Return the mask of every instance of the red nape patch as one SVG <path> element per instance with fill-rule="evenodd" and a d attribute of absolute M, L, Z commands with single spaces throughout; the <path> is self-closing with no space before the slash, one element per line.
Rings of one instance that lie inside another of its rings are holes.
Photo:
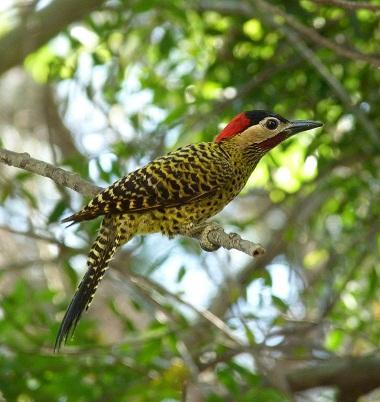
<path fill-rule="evenodd" d="M 215 141 L 215 142 L 219 142 L 225 139 L 231 138 L 232 137 L 240 133 L 246 129 L 252 124 L 249 118 L 247 118 L 244 112 L 243 112 L 234 117 L 220 133 L 216 136 Z"/>

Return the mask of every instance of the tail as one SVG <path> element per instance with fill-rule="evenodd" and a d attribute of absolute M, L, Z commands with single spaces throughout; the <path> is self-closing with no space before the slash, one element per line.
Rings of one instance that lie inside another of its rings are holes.
<path fill-rule="evenodd" d="M 86 220 L 90 220 L 93 219 L 102 214 L 104 214 L 104 212 L 97 208 L 93 208 L 86 206 L 80 211 L 76 213 L 61 220 L 62 223 L 71 222 L 67 227 L 69 227 L 75 224 Z"/>
<path fill-rule="evenodd" d="M 114 193 L 113 188 L 117 182 L 113 185 L 99 192 L 86 206 L 76 213 L 63 219 L 61 222 L 63 223 L 67 222 L 71 222 L 69 226 L 82 221 L 94 219 L 100 215 L 106 215 L 111 212 L 110 209 L 112 204 L 112 200 L 116 197 Z M 118 210 L 115 212 L 119 212 Z"/>
<path fill-rule="evenodd" d="M 121 239 L 117 231 L 114 217 L 110 216 L 106 216 L 103 221 L 98 235 L 90 250 L 87 262 L 88 270 L 80 283 L 74 296 L 66 312 L 59 329 L 55 343 L 54 350 L 56 351 L 60 349 L 62 343 L 66 343 L 67 339 L 73 334 L 83 312 L 89 308 L 99 283 L 103 277 L 108 267 L 108 263 L 114 254 L 121 241 Z"/>

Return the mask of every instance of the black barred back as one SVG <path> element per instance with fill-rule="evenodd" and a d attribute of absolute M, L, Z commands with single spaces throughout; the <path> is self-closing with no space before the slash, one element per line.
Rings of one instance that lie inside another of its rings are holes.
<path fill-rule="evenodd" d="M 134 213 L 140 213 L 159 208 L 168 208 L 190 203 L 210 196 L 225 186 L 226 182 L 233 173 L 228 156 L 220 145 L 215 143 L 198 143 L 181 148 L 151 162 L 145 166 L 129 174 L 98 194 L 83 210 L 64 220 L 77 222 L 93 218 L 101 214 Z"/>

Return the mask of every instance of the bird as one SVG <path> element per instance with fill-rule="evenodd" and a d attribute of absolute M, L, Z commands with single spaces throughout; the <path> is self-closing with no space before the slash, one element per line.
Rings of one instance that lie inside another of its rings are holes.
<path fill-rule="evenodd" d="M 260 160 L 266 153 L 285 140 L 295 134 L 322 126 L 321 122 L 309 120 L 299 120 L 291 121 L 278 114 L 264 110 L 252 110 L 238 113 L 211 142 L 203 142 L 187 145 L 154 160 L 142 167 L 128 174 L 100 192 L 85 206 L 78 212 L 61 221 L 73 224 L 104 216 L 97 236 L 89 252 L 87 262 L 87 270 L 76 291 L 72 300 L 67 309 L 57 334 L 54 350 L 58 350 L 73 334 L 83 312 L 87 310 L 116 250 L 135 236 L 159 232 L 170 237 L 177 235 L 191 235 L 210 218 L 219 212 L 240 193 Z M 203 248 L 207 249 L 207 243 Z"/>

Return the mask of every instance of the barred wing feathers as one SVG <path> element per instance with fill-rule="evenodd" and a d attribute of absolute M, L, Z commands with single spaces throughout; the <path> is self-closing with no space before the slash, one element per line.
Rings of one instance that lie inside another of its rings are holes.
<path fill-rule="evenodd" d="M 200 143 L 184 147 L 155 160 L 117 181 L 94 197 L 87 206 L 77 213 L 64 219 L 63 222 L 78 222 L 92 219 L 100 215 L 127 213 L 141 213 L 153 209 L 173 207 L 193 202 L 211 196 L 225 185 L 226 180 L 232 173 L 226 154 L 217 143 Z"/>

